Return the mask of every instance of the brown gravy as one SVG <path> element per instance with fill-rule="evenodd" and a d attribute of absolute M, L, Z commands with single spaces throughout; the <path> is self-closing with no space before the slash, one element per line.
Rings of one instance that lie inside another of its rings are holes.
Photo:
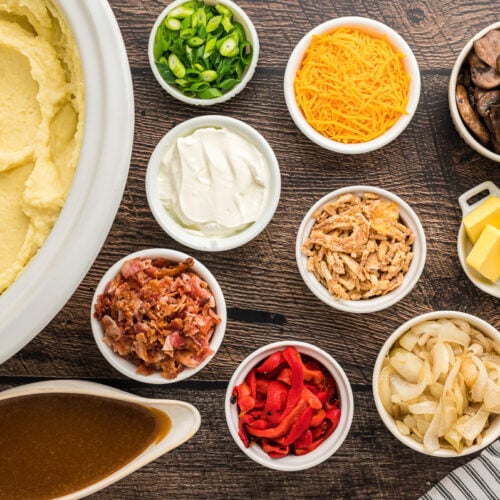
<path fill-rule="evenodd" d="M 0 401 L 0 448 L 2 456 L 0 463 L 0 499 L 47 499 L 71 493 L 93 484 L 119 469 L 138 455 L 151 444 L 160 440 L 170 431 L 171 419 L 163 412 L 136 404 L 95 396 L 75 394 L 49 393 L 16 397 Z"/>

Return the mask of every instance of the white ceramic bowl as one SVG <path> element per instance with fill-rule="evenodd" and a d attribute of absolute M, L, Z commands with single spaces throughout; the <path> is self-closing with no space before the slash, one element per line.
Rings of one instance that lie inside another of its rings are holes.
<path fill-rule="evenodd" d="M 56 4 L 69 23 L 78 45 L 83 66 L 85 89 L 85 123 L 83 143 L 79 162 L 68 197 L 53 229 L 44 244 L 15 282 L 0 297 L 0 364 L 16 353 L 45 327 L 63 306 L 81 282 L 102 247 L 119 207 L 127 177 L 132 149 L 134 126 L 134 108 L 132 82 L 126 52 L 118 25 L 107 0 L 56 0 Z"/>
<path fill-rule="evenodd" d="M 220 115 L 206 115 L 187 120 L 178 125 L 168 132 L 160 141 L 153 152 L 149 162 L 146 177 L 146 190 L 148 202 L 153 215 L 164 231 L 178 242 L 190 248 L 205 251 L 226 251 L 244 245 L 256 237 L 262 232 L 273 217 L 279 201 L 281 189 L 281 179 L 278 161 L 272 149 L 263 136 L 252 127 L 244 122 L 233 118 Z M 207 237 L 198 232 L 188 230 L 172 217 L 162 204 L 159 197 L 157 181 L 163 156 L 168 149 L 178 138 L 189 135 L 198 129 L 207 127 L 226 128 L 244 138 L 254 145 L 263 156 L 268 166 L 269 187 L 266 200 L 261 210 L 258 220 L 245 229 L 236 234 L 225 237 Z"/>
<path fill-rule="evenodd" d="M 488 280 L 478 272 L 467 264 L 466 259 L 472 249 L 473 245 L 469 239 L 461 221 L 457 241 L 457 249 L 460 262 L 463 269 L 467 276 L 473 284 L 484 292 L 497 298 L 500 298 L 500 279 L 495 284 Z M 500 189 L 492 182 L 488 181 L 478 185 L 461 195 L 458 200 L 462 211 L 462 217 L 464 217 L 481 204 L 490 196 L 500 196 Z M 483 197 L 469 205 L 469 200 L 476 197 L 485 190 L 488 193 Z"/>
<path fill-rule="evenodd" d="M 253 53 L 251 63 L 245 68 L 240 82 L 229 91 L 219 97 L 211 99 L 205 99 L 189 97 L 185 95 L 175 86 L 166 82 L 161 76 L 155 63 L 153 52 L 156 33 L 158 28 L 171 10 L 187 2 L 189 0 L 174 0 L 159 15 L 151 31 L 148 46 L 148 55 L 151 69 L 157 81 L 165 91 L 175 98 L 187 104 L 202 106 L 209 106 L 219 104 L 227 101 L 241 92 L 246 86 L 253 76 L 257 65 L 259 54 L 259 40 L 257 32 L 254 25 L 246 13 L 237 4 L 230 0 L 205 0 L 205 5 L 213 5 L 220 4 L 229 8 L 233 14 L 233 19 L 241 24 L 245 31 L 246 36 L 252 47 Z"/>
<path fill-rule="evenodd" d="M 456 91 L 457 81 L 461 68 L 473 46 L 473 42 L 482 37 L 491 30 L 500 28 L 500 21 L 488 26 L 475 35 L 469 40 L 460 53 L 455 62 L 450 76 L 448 88 L 448 95 L 449 107 L 452 121 L 459 135 L 470 147 L 483 156 L 493 161 L 500 162 L 500 155 L 482 145 L 473 135 L 465 125 L 459 113 L 456 101 Z"/>
<path fill-rule="evenodd" d="M 194 375 L 206 366 L 216 353 L 222 342 L 225 332 L 227 320 L 227 313 L 225 301 L 221 288 L 213 275 L 203 264 L 196 260 L 192 270 L 202 278 L 208 285 L 215 299 L 216 305 L 216 311 L 221 320 L 216 327 L 209 344 L 214 353 L 195 368 L 186 368 L 174 379 L 166 379 L 157 372 L 150 375 L 144 375 L 136 373 L 137 367 L 130 361 L 120 356 L 103 342 L 104 331 L 100 321 L 94 317 L 94 309 L 98 296 L 104 292 L 106 286 L 119 272 L 124 262 L 137 257 L 148 258 L 164 258 L 173 262 L 181 262 L 190 256 L 174 250 L 162 249 L 146 249 L 128 255 L 117 262 L 105 273 L 95 290 L 91 308 L 91 325 L 94 338 L 99 349 L 107 361 L 117 370 L 131 379 L 150 384 L 167 384 L 184 380 Z"/>
<path fill-rule="evenodd" d="M 450 449 L 440 449 L 434 453 L 430 453 L 424 449 L 423 445 L 408 436 L 401 434 L 393 418 L 385 409 L 381 401 L 378 389 L 379 377 L 384 359 L 388 354 L 395 343 L 404 333 L 414 326 L 422 322 L 430 320 L 437 320 L 443 318 L 454 318 L 464 320 L 480 331 L 485 335 L 500 342 L 500 332 L 485 321 L 475 316 L 466 313 L 454 311 L 436 311 L 420 315 L 406 322 L 399 327 L 391 334 L 382 347 L 376 360 L 373 371 L 372 384 L 373 396 L 377 410 L 382 420 L 388 429 L 397 439 L 410 448 L 421 453 L 437 457 L 454 457 L 468 455 L 479 451 L 487 446 L 500 437 L 500 416 L 497 416 L 487 430 L 481 444 L 467 447 L 465 447 L 460 454 Z"/>
<path fill-rule="evenodd" d="M 354 404 L 352 390 L 347 376 L 336 360 L 325 351 L 313 345 L 297 341 L 280 341 L 259 348 L 242 361 L 232 376 L 227 389 L 225 401 L 225 411 L 226 419 L 231 435 L 241 450 L 250 458 L 256 462 L 268 468 L 283 471 L 293 471 L 304 470 L 316 466 L 331 457 L 341 446 L 347 437 L 353 420 Z M 275 352 L 284 350 L 287 346 L 293 346 L 301 353 L 313 358 L 325 367 L 327 371 L 331 373 L 336 383 L 337 392 L 340 402 L 341 415 L 340 420 L 335 430 L 318 448 L 307 454 L 300 456 L 291 455 L 278 459 L 270 458 L 257 444 L 246 448 L 238 435 L 238 415 L 237 404 L 231 403 L 231 398 L 234 387 L 242 383 L 252 368 L 267 357 Z"/>
<path fill-rule="evenodd" d="M 422 225 L 418 217 L 411 207 L 399 197 L 386 190 L 370 186 L 352 186 L 336 190 L 326 195 L 315 203 L 306 214 L 299 228 L 296 240 L 296 259 L 299 271 L 308 288 L 324 303 L 338 310 L 355 313 L 368 313 L 378 311 L 390 307 L 402 299 L 410 292 L 417 282 L 424 268 L 426 257 L 426 240 Z M 372 192 L 380 195 L 382 199 L 386 199 L 398 203 L 401 220 L 415 233 L 415 240 L 413 244 L 413 259 L 401 285 L 386 295 L 363 300 L 349 300 L 335 299 L 328 291 L 307 268 L 307 258 L 301 251 L 303 244 L 308 237 L 315 222 L 313 215 L 316 210 L 333 201 L 343 194 L 348 193 L 354 193 L 360 195 L 367 192 Z"/>
<path fill-rule="evenodd" d="M 329 20 L 314 28 L 303 37 L 294 49 L 290 57 L 286 68 L 284 82 L 284 90 L 286 103 L 291 116 L 296 125 L 306 137 L 323 148 L 339 153 L 348 154 L 355 154 L 366 153 L 383 147 L 398 137 L 408 125 L 413 117 L 419 101 L 421 86 L 419 67 L 413 52 L 403 38 L 391 28 L 380 22 L 365 17 L 342 17 Z M 385 36 L 391 45 L 406 56 L 404 60 L 406 70 L 411 77 L 408 102 L 405 114 L 387 131 L 377 138 L 364 143 L 346 144 L 327 138 L 314 129 L 306 120 L 298 105 L 295 97 L 294 82 L 296 73 L 300 67 L 305 54 L 312 40 L 313 35 L 334 31 L 341 27 L 352 27 L 378 35 Z"/>
<path fill-rule="evenodd" d="M 197 408 L 185 402 L 172 400 L 143 398 L 111 387 L 87 381 L 75 380 L 51 380 L 24 385 L 0 392 L 0 400 L 37 394 L 57 393 L 62 394 L 82 394 L 112 399 L 137 404 L 158 410 L 167 414 L 171 420 L 172 426 L 169 432 L 160 440 L 152 444 L 130 462 L 106 477 L 91 485 L 73 493 L 63 496 L 63 500 L 75 500 L 85 497 L 103 489 L 128 475 L 152 461 L 182 444 L 195 435 L 200 426 L 201 418 Z"/>

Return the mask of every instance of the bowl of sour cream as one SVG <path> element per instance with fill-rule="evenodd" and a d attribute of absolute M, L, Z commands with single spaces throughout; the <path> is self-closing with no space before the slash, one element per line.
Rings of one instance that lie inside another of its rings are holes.
<path fill-rule="evenodd" d="M 187 120 L 170 130 L 160 141 L 153 152 L 149 161 L 146 177 L 146 190 L 148 202 L 153 215 L 158 223 L 166 233 L 178 242 L 190 248 L 205 251 L 225 251 L 244 245 L 261 233 L 273 217 L 279 201 L 281 186 L 279 165 L 273 150 L 263 136 L 254 128 L 242 121 L 221 115 L 206 115 Z"/>

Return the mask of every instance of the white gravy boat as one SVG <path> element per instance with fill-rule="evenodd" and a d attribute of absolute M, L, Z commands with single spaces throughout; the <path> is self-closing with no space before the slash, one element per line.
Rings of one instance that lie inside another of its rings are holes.
<path fill-rule="evenodd" d="M 201 419 L 198 409 L 186 402 L 162 399 L 151 399 L 138 396 L 110 387 L 97 383 L 79 380 L 53 380 L 27 384 L 0 392 L 0 400 L 35 394 L 52 393 L 82 394 L 108 398 L 138 404 L 144 407 L 154 408 L 167 414 L 171 421 L 171 429 L 160 441 L 154 442 L 135 458 L 118 470 L 95 483 L 72 493 L 59 498 L 58 500 L 75 500 L 92 494 L 112 484 L 157 458 L 182 444 L 192 437 L 199 430 Z"/>

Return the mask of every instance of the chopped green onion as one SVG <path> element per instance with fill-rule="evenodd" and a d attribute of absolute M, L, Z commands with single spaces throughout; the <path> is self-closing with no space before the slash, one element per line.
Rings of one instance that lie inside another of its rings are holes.
<path fill-rule="evenodd" d="M 200 73 L 200 75 L 201 79 L 205 82 L 211 82 L 217 79 L 217 72 L 212 70 L 206 70 Z"/>
<path fill-rule="evenodd" d="M 169 14 L 169 16 L 175 18 L 179 19 L 183 19 L 190 16 L 194 13 L 194 9 L 184 6 L 186 5 L 181 5 L 181 6 L 174 8 Z"/>
<path fill-rule="evenodd" d="M 228 36 L 224 39 L 223 39 L 222 43 L 219 48 L 219 51 L 222 56 L 229 57 L 231 58 L 236 56 L 239 52 L 238 43 L 238 39 L 233 35 Z"/>
<path fill-rule="evenodd" d="M 175 31 L 179 31 L 181 28 L 181 23 L 177 18 L 171 17 L 167 17 L 164 22 L 165 26 L 170 30 Z"/>
<path fill-rule="evenodd" d="M 246 67 L 250 64 L 253 56 L 252 47 L 241 24 L 233 19 L 233 14 L 229 8 L 221 4 L 207 5 L 203 0 L 190 0 L 172 10 L 163 21 L 156 32 L 153 53 L 156 65 L 161 76 L 167 83 L 174 85 L 185 95 L 202 99 L 212 99 L 220 96 L 227 92 L 240 82 Z"/>
<path fill-rule="evenodd" d="M 184 77 L 186 71 L 185 67 L 180 60 L 175 54 L 171 54 L 168 58 L 168 64 L 170 69 L 176 77 L 180 79 Z"/>
<path fill-rule="evenodd" d="M 208 34 L 214 31 L 220 26 L 222 18 L 222 16 L 218 15 L 211 17 L 206 26 L 206 30 Z"/>
<path fill-rule="evenodd" d="M 187 40 L 187 44 L 192 47 L 197 47 L 205 43 L 205 40 L 197 36 L 193 36 Z"/>

